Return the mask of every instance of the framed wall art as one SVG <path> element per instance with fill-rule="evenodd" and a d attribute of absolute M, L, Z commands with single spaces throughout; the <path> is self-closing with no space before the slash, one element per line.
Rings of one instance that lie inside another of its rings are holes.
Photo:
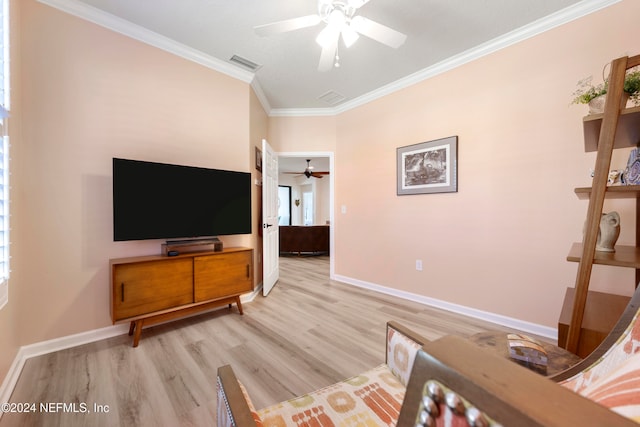
<path fill-rule="evenodd" d="M 403 147 L 397 148 L 397 195 L 403 195 L 436 193 L 457 192 L 457 136 L 449 137 Z"/>
<path fill-rule="evenodd" d="M 255 147 L 255 167 L 258 171 L 262 172 L 262 151 L 257 147 Z"/>

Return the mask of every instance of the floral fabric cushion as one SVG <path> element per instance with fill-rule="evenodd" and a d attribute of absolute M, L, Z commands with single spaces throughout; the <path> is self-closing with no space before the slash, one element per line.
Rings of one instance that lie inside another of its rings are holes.
<path fill-rule="evenodd" d="M 575 376 L 564 381 L 560 384 L 633 420 L 640 422 L 640 331 L 640 310 L 635 316 L 627 329 L 613 346 L 595 363 Z"/>
<path fill-rule="evenodd" d="M 399 378 L 401 383 L 406 387 L 408 383 L 415 357 L 421 345 L 406 336 L 398 331 L 390 327 L 387 331 L 387 353 L 386 357 L 387 365 L 393 374 Z"/>
<path fill-rule="evenodd" d="M 605 376 L 632 356 L 640 351 L 640 322 L 638 322 L 640 315 L 640 311 L 638 311 L 628 327 L 615 344 L 595 363 L 586 369 L 574 376 L 560 383 L 564 386 L 580 394 L 583 389 L 587 387 L 594 382 Z"/>
<path fill-rule="evenodd" d="M 262 427 L 262 424 L 261 419 L 256 410 L 254 405 L 247 392 L 246 389 L 243 384 L 239 381 L 238 382 L 238 383 L 245 399 L 248 405 L 253 418 L 255 422 L 257 427 Z"/>
<path fill-rule="evenodd" d="M 385 364 L 384 364 L 362 374 L 305 395 L 259 410 L 258 414 L 264 427 L 301 426 L 313 425 L 318 427 L 359 425 L 368 426 L 395 426 L 398 418 L 405 392 L 405 388 L 394 375 Z"/>
<path fill-rule="evenodd" d="M 582 395 L 609 408 L 618 413 L 640 423 L 640 353 L 636 353 L 607 375 L 595 381 L 581 391 Z"/>
<path fill-rule="evenodd" d="M 227 397 L 220 381 L 218 377 L 217 384 L 217 427 L 236 427 L 236 422 L 231 413 L 228 403 Z M 238 383 L 257 427 L 262 427 L 260 418 L 243 384 L 239 380 Z"/>

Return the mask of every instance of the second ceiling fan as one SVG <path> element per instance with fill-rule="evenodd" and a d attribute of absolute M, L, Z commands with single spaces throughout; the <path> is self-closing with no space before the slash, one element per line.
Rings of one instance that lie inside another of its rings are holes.
<path fill-rule="evenodd" d="M 331 173 L 328 171 L 314 171 L 314 167 L 310 165 L 310 159 L 306 159 L 307 165 L 306 169 L 302 172 L 285 172 L 285 174 L 289 174 L 304 175 L 308 178 L 314 177 L 315 178 L 323 178 L 324 175 L 328 175 Z"/>
<path fill-rule="evenodd" d="M 318 71 L 329 71 L 334 65 L 339 66 L 337 52 L 340 35 L 346 47 L 350 47 L 358 39 L 360 34 L 393 48 L 399 48 L 405 41 L 407 36 L 386 26 L 356 14 L 357 10 L 370 0 L 318 0 L 318 14 L 304 16 L 254 27 L 255 32 L 259 35 L 264 36 L 315 26 L 321 22 L 325 22 L 326 26 L 317 36 L 316 41 L 322 48 Z"/>

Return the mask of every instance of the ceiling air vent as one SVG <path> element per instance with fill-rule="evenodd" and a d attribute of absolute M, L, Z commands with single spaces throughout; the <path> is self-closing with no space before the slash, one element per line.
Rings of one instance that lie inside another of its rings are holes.
<path fill-rule="evenodd" d="M 332 106 L 334 106 L 344 101 L 346 98 L 345 96 L 339 93 L 332 90 L 330 90 L 317 98 Z"/>
<path fill-rule="evenodd" d="M 238 55 L 234 55 L 230 58 L 230 62 L 231 62 L 253 72 L 257 71 L 261 66 L 261 65 L 247 59 L 239 56 Z"/>

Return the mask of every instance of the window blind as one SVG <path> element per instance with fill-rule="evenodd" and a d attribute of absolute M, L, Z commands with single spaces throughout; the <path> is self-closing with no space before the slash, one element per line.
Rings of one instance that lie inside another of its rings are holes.
<path fill-rule="evenodd" d="M 0 119 L 0 308 L 7 304 L 8 296 L 9 258 L 9 152 L 8 123 L 10 106 L 9 95 L 9 0 L 0 0 Z"/>

